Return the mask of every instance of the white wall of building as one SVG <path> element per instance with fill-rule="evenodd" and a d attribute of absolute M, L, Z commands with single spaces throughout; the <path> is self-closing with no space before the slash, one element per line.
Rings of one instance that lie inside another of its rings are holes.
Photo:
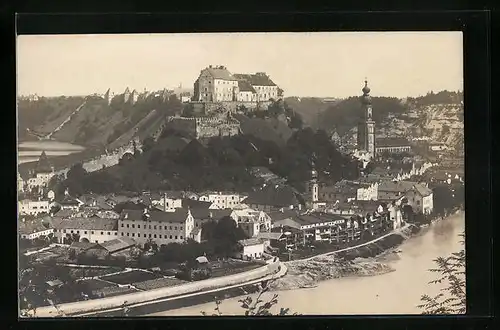
<path fill-rule="evenodd" d="M 33 215 L 35 216 L 42 213 L 49 213 L 50 209 L 49 205 L 49 201 L 44 200 L 42 201 L 23 200 L 18 202 L 18 213 L 21 215 Z"/>
<path fill-rule="evenodd" d="M 265 244 L 261 243 L 259 244 L 246 246 L 242 247 L 242 251 L 238 252 L 236 255 L 237 258 L 245 259 L 250 258 L 252 259 L 261 258 L 264 252 L 264 245 Z"/>
<path fill-rule="evenodd" d="M 53 229 L 51 228 L 45 230 L 27 234 L 21 234 L 21 238 L 26 239 L 32 240 L 41 236 L 47 236 L 52 233 L 53 233 Z"/>
<path fill-rule="evenodd" d="M 63 239 L 65 238 L 67 234 L 78 234 L 80 237 L 80 241 L 85 237 L 89 242 L 94 243 L 101 243 L 118 238 L 118 231 L 109 230 L 93 229 L 70 228 L 66 229 L 62 229 L 54 228 L 54 236 L 58 238 L 58 242 L 63 243 Z"/>

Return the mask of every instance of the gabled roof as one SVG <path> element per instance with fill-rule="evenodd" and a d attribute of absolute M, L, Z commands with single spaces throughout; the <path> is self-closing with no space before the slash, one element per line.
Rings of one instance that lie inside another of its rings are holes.
<path fill-rule="evenodd" d="M 77 249 L 83 251 L 96 247 L 100 247 L 100 245 L 96 243 L 86 242 L 78 241 L 80 242 L 73 242 L 70 246 L 70 248 Z"/>
<path fill-rule="evenodd" d="M 103 218 L 88 218 L 77 217 L 64 220 L 55 220 L 53 224 L 55 229 L 62 229 L 89 230 L 93 230 L 114 231 L 118 229 L 117 219 Z"/>
<path fill-rule="evenodd" d="M 31 221 L 20 222 L 19 225 L 19 233 L 22 234 L 30 234 L 44 231 L 48 230 L 52 228 L 50 224 L 44 225 L 43 221 L 39 219 L 35 219 Z"/>
<path fill-rule="evenodd" d="M 284 234 L 280 232 L 260 232 L 256 237 L 257 239 L 261 239 L 265 240 L 269 239 L 270 240 L 277 240 L 281 238 Z"/>
<path fill-rule="evenodd" d="M 183 208 L 179 208 L 172 212 L 166 212 L 156 209 L 148 210 L 149 217 L 149 221 L 159 222 L 180 223 L 184 223 L 188 216 L 188 210 Z M 144 219 L 144 211 L 140 210 L 123 210 L 120 217 L 122 219 L 130 220 L 143 221 Z"/>
<path fill-rule="evenodd" d="M 269 76 L 264 73 L 257 73 L 255 74 L 235 74 L 233 75 L 236 79 L 241 80 L 245 80 L 249 82 L 252 86 L 276 86 L 276 85 L 269 77 Z"/>
<path fill-rule="evenodd" d="M 238 83 L 239 91 L 242 92 L 250 92 L 254 93 L 256 92 L 255 90 L 249 82 L 245 80 L 239 80 Z"/>
<path fill-rule="evenodd" d="M 411 189 L 417 184 L 417 182 L 405 181 L 400 181 L 396 182 L 390 181 L 384 181 L 379 184 L 378 189 L 379 191 L 392 192 L 399 192 L 403 193 L 406 192 Z"/>
<path fill-rule="evenodd" d="M 230 216 L 233 211 L 232 209 L 221 209 L 223 210 L 217 209 L 198 208 L 194 208 L 190 210 L 192 215 L 195 219 L 210 219 L 219 220 L 223 218 L 223 217 Z"/>
<path fill-rule="evenodd" d="M 77 211 L 68 209 L 61 209 L 61 210 L 54 214 L 54 217 L 64 218 L 68 218 L 71 217 L 77 213 Z"/>
<path fill-rule="evenodd" d="M 209 67 L 202 70 L 207 72 L 215 79 L 219 79 L 229 81 L 233 81 L 238 80 L 224 67 L 225 68 L 217 67 L 213 67 L 211 68 Z"/>
<path fill-rule="evenodd" d="M 414 187 L 417 192 L 422 196 L 425 197 L 430 195 L 431 193 L 432 195 L 432 190 L 425 186 L 421 184 L 416 184 Z"/>
<path fill-rule="evenodd" d="M 116 239 L 115 239 L 101 243 L 101 246 L 107 250 L 110 253 L 116 252 L 116 251 L 131 247 L 136 245 L 136 241 L 131 238 L 127 237 L 121 237 Z"/>

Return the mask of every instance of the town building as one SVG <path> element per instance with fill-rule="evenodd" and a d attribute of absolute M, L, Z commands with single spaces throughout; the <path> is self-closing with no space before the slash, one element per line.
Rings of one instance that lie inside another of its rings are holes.
<path fill-rule="evenodd" d="M 268 101 L 272 99 L 277 99 L 284 93 L 270 78 L 266 73 L 260 72 L 253 74 L 233 74 L 224 66 L 210 66 L 202 70 L 194 85 L 194 92 L 193 101 L 200 102 L 257 102 Z"/>
<path fill-rule="evenodd" d="M 239 194 L 235 193 L 213 192 L 208 192 L 200 194 L 199 201 L 207 201 L 213 204 L 215 208 L 222 209 L 231 209 L 239 206 L 244 197 Z"/>
<path fill-rule="evenodd" d="M 271 218 L 265 212 L 256 210 L 249 208 L 243 209 L 236 209 L 231 213 L 231 217 L 237 222 L 239 228 L 243 230 L 247 236 L 251 238 L 256 236 L 262 232 L 269 232 L 272 226 L 271 222 Z"/>
<path fill-rule="evenodd" d="M 45 151 L 42 152 L 35 168 L 30 174 L 30 177 L 27 182 L 28 190 L 32 191 L 31 190 L 35 188 L 46 188 L 50 180 L 55 174 L 54 169 L 49 162 Z"/>
<path fill-rule="evenodd" d="M 286 236 L 284 232 L 260 232 L 255 238 L 259 239 L 260 241 L 264 243 L 264 251 L 270 247 L 274 247 L 280 242 L 282 242 L 286 240 Z"/>
<path fill-rule="evenodd" d="M 60 206 L 61 210 L 71 210 L 78 211 L 84 204 L 83 202 L 69 195 L 68 191 L 66 190 L 65 194 L 61 200 L 54 202 Z"/>
<path fill-rule="evenodd" d="M 358 124 L 357 139 L 358 149 L 363 150 L 369 153 L 372 158 L 374 157 L 376 152 L 375 145 L 375 122 L 372 117 L 372 102 L 370 94 L 370 89 L 367 84 L 367 80 L 365 80 L 365 85 L 362 90 L 363 94 L 361 99 L 363 114 L 364 115 L 362 121 Z"/>
<path fill-rule="evenodd" d="M 27 199 L 25 199 L 18 202 L 18 211 L 19 215 L 29 215 L 36 216 L 43 213 L 48 214 L 50 213 L 50 204 L 48 200 L 39 200 L 35 201 Z"/>
<path fill-rule="evenodd" d="M 377 191 L 379 201 L 392 201 L 400 198 L 415 185 L 417 184 L 417 182 L 405 181 L 382 181 L 378 186 L 378 193 Z"/>
<path fill-rule="evenodd" d="M 115 219 L 110 219 L 95 217 L 88 218 L 73 217 L 62 220 L 53 219 L 54 235 L 57 238 L 58 242 L 64 244 L 69 238 L 72 241 L 82 241 L 96 243 L 102 243 L 117 238 L 118 234 L 118 221 Z"/>
<path fill-rule="evenodd" d="M 129 237 L 116 237 L 118 238 L 108 241 L 104 242 L 100 244 L 103 248 L 107 250 L 110 255 L 116 255 L 123 252 L 130 251 L 132 248 L 136 246 L 136 241 Z"/>
<path fill-rule="evenodd" d="M 238 258 L 243 260 L 258 259 L 262 258 L 264 253 L 264 244 L 261 240 L 254 238 L 247 239 L 238 241 L 238 251 L 234 255 L 235 258 Z"/>
<path fill-rule="evenodd" d="M 414 212 L 422 214 L 431 214 L 433 211 L 433 194 L 432 190 L 427 187 L 423 184 L 416 184 L 409 190 L 405 194 L 408 201 L 408 204 L 412 206 Z"/>
<path fill-rule="evenodd" d="M 118 221 L 119 236 L 132 237 L 137 243 L 142 245 L 147 242 L 152 241 L 159 245 L 173 243 L 181 243 L 191 238 L 194 239 L 192 234 L 195 227 L 194 220 L 190 210 L 182 208 L 171 212 L 165 212 L 157 209 L 133 210 L 123 210 Z"/>
<path fill-rule="evenodd" d="M 19 234 L 22 239 L 26 239 L 31 240 L 42 237 L 47 237 L 53 233 L 53 229 L 48 223 L 44 223 L 41 219 L 34 219 L 32 220 L 24 220 L 20 221 L 19 226 Z"/>
<path fill-rule="evenodd" d="M 253 209 L 266 212 L 277 211 L 285 209 L 292 209 L 301 210 L 303 206 L 305 206 L 301 196 L 292 188 L 288 186 L 275 185 L 275 186 L 266 185 L 262 188 L 248 193 L 248 197 L 244 200 L 244 204 Z"/>
<path fill-rule="evenodd" d="M 411 143 L 405 138 L 401 137 L 388 137 L 386 138 L 378 138 L 376 142 L 376 152 L 378 156 L 385 153 L 395 154 L 400 153 L 408 153 L 412 151 Z"/>

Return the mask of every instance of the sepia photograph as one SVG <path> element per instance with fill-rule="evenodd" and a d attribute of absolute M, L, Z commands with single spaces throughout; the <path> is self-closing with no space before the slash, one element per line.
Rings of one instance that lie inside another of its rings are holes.
<path fill-rule="evenodd" d="M 20 35 L 16 36 L 18 269 L 19 314 L 20 318 L 205 316 L 466 314 L 465 251 L 463 40 L 462 32 L 380 32 L 316 32 Z"/>

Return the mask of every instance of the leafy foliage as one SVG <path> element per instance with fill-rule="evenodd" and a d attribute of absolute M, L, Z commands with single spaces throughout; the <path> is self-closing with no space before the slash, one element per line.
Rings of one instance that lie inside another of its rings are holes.
<path fill-rule="evenodd" d="M 447 257 L 440 257 L 434 260 L 437 267 L 429 270 L 434 273 L 437 273 L 439 277 L 435 280 L 431 281 L 430 284 L 437 284 L 446 283 L 446 286 L 440 290 L 440 293 L 433 297 L 424 294 L 421 298 L 422 304 L 417 306 L 423 310 L 423 314 L 465 314 L 466 310 L 466 294 L 465 271 L 465 247 L 461 251 L 454 253 Z M 460 235 L 463 239 L 461 243 L 465 246 L 465 232 Z"/>
<path fill-rule="evenodd" d="M 255 300 L 250 296 L 244 298 L 237 301 L 241 304 L 241 308 L 245 310 L 244 315 L 247 316 L 274 316 L 271 312 L 272 307 L 278 303 L 278 294 L 274 294 L 269 300 L 265 301 L 262 297 L 265 293 L 269 291 L 269 281 L 262 281 L 261 283 L 259 292 Z M 221 310 L 221 300 L 216 298 L 215 302 L 216 306 L 214 309 L 215 313 L 212 313 L 210 316 L 224 316 Z M 290 314 L 290 308 L 281 308 L 277 316 L 298 315 L 297 313 Z M 204 316 L 209 316 L 208 314 L 202 310 L 201 314 Z"/>

